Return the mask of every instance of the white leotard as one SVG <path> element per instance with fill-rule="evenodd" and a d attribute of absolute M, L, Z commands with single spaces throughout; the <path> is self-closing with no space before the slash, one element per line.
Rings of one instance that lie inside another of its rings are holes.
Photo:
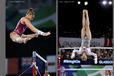
<path fill-rule="evenodd" d="M 90 48 L 85 48 L 85 49 L 81 47 L 80 46 L 79 50 L 75 50 L 77 54 L 83 54 L 81 53 L 85 51 L 87 54 L 88 55 L 95 56 L 96 55 L 93 51 L 92 53 Z"/>

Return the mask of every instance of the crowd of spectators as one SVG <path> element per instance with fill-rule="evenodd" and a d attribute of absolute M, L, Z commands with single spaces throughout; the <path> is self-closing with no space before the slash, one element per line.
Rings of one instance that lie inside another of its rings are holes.
<path fill-rule="evenodd" d="M 113 51 L 112 49 L 92 49 L 91 51 L 97 54 L 99 60 L 100 59 L 113 59 L 113 53 L 112 55 Z M 71 59 L 71 54 L 73 50 L 71 49 L 63 49 L 65 50 L 61 50 L 61 58 L 64 58 Z M 75 59 L 80 59 L 80 55 L 76 53 L 74 60 Z M 88 59 L 93 59 L 93 56 L 88 56 Z"/>

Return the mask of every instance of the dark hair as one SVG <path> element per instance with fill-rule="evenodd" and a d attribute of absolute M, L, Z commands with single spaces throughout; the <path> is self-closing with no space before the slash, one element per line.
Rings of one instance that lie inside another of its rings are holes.
<path fill-rule="evenodd" d="M 30 7 L 26 14 L 27 16 L 27 14 L 31 14 L 34 15 L 33 9 L 31 8 Z"/>

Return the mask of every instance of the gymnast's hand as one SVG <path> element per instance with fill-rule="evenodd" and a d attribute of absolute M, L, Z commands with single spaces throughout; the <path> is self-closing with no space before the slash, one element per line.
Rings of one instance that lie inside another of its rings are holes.
<path fill-rule="evenodd" d="M 37 39 L 38 35 L 37 32 L 36 34 L 35 32 L 34 37 L 36 37 Z"/>
<path fill-rule="evenodd" d="M 50 32 L 45 32 L 41 35 L 46 36 L 47 36 L 51 34 Z"/>
<path fill-rule="evenodd" d="M 98 63 L 97 60 L 97 54 L 95 54 L 94 63 L 97 64 Z"/>

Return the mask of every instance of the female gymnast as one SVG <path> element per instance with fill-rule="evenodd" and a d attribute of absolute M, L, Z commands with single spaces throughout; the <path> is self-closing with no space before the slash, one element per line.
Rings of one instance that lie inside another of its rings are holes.
<path fill-rule="evenodd" d="M 86 61 L 87 59 L 87 55 L 88 55 L 94 56 L 94 61 L 96 65 L 97 63 L 97 54 L 96 54 L 92 52 L 91 51 L 90 47 L 91 33 L 89 25 L 90 25 L 89 19 L 88 12 L 85 8 L 83 11 L 82 25 L 81 36 L 82 41 L 81 46 L 79 49 L 80 50 L 73 50 L 72 55 L 71 53 L 71 58 L 74 58 L 75 57 L 75 53 L 80 54 L 81 54 L 81 57 L 82 61 Z"/>
<path fill-rule="evenodd" d="M 19 21 L 15 29 L 10 33 L 10 37 L 13 42 L 20 43 L 25 43 L 29 40 L 30 40 L 35 37 L 38 37 L 38 35 L 47 36 L 51 34 L 50 32 L 44 32 L 34 27 L 31 23 L 31 22 L 35 16 L 34 12 L 33 11 L 31 7 L 27 12 L 25 17 L 22 17 Z M 23 34 L 26 29 L 27 28 L 29 28 L 33 33 L 34 31 L 34 34 L 30 34 L 26 35 Z"/>

